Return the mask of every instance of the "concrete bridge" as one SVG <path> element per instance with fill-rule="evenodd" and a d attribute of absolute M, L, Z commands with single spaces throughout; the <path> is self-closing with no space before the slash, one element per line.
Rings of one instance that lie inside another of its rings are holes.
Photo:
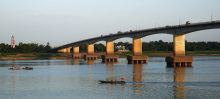
<path fill-rule="evenodd" d="M 169 26 L 154 28 L 149 29 L 137 30 L 134 31 L 130 30 L 130 32 L 123 32 L 115 34 L 108 35 L 91 38 L 71 43 L 61 46 L 51 49 L 56 51 L 58 50 L 61 52 L 70 53 L 70 48 L 74 47 L 73 53 L 73 57 L 76 58 L 80 58 L 81 56 L 79 53 L 79 45 L 82 44 L 88 44 L 88 48 L 87 55 L 83 58 L 88 59 L 97 59 L 97 55 L 94 54 L 94 43 L 98 42 L 99 41 L 106 41 L 106 54 L 107 55 L 103 56 L 102 55 L 103 61 L 117 61 L 117 60 L 119 56 L 118 55 L 114 55 L 114 40 L 116 40 L 120 38 L 128 37 L 133 38 L 133 55 L 127 57 L 128 61 L 128 63 L 147 63 L 147 61 L 148 57 L 142 55 L 142 37 L 143 37 L 155 34 L 164 33 L 173 35 L 174 49 L 173 56 L 167 57 L 166 58 L 167 66 L 173 66 L 171 67 L 180 66 L 191 66 L 194 59 L 190 56 L 185 56 L 185 34 L 190 33 L 197 31 L 220 28 L 220 21 L 208 21 L 210 22 L 190 23 L 179 25 Z"/>

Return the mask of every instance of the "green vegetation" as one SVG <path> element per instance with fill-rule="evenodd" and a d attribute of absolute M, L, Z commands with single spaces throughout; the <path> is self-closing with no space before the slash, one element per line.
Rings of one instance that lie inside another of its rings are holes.
<path fill-rule="evenodd" d="M 146 55 L 151 57 L 164 56 L 172 56 L 173 54 L 173 52 L 171 51 L 144 51 L 143 50 L 142 55 Z M 216 54 L 220 54 L 220 51 L 186 51 L 186 55 L 211 55 L 212 53 L 212 55 Z M 129 52 L 114 53 L 117 55 L 120 55 L 121 57 L 125 57 L 129 55 L 132 55 L 134 53 L 131 51 Z"/>
<path fill-rule="evenodd" d="M 16 45 L 15 48 L 12 48 L 10 45 L 2 43 L 0 45 L 0 57 L 6 56 L 17 57 L 57 57 L 60 55 L 49 53 L 45 53 L 48 52 L 51 48 L 49 44 L 48 42 L 46 46 L 41 44 L 42 45 L 40 45 L 36 43 L 25 44 L 21 42 L 20 41 L 19 45 Z M 20 53 L 22 54 L 25 53 L 23 56 L 17 54 Z M 28 54 L 28 53 L 32 53 L 33 54 Z"/>
<path fill-rule="evenodd" d="M 79 46 L 79 51 L 82 52 L 87 52 L 87 45 L 86 44 L 82 44 L 80 45 Z"/>
<path fill-rule="evenodd" d="M 187 42 L 186 40 L 185 45 L 186 52 L 187 51 L 220 51 L 220 42 Z M 142 50 L 145 51 L 173 51 L 173 42 L 164 42 L 161 40 L 157 41 L 145 42 L 142 42 Z M 115 46 L 122 45 L 120 46 L 125 46 L 126 48 L 127 49 L 131 51 L 133 50 L 133 45 L 132 43 L 124 42 L 126 43 L 122 42 L 117 42 L 119 43 L 115 43 Z"/>
<path fill-rule="evenodd" d="M 105 52 L 106 50 L 106 46 L 101 43 L 97 44 L 94 44 L 94 51 L 97 52 Z M 87 45 L 85 44 L 83 44 L 79 46 L 79 51 L 82 52 L 87 52 Z"/>
<path fill-rule="evenodd" d="M 142 47 L 143 53 L 142 53 L 143 55 L 154 56 L 168 56 L 173 55 L 173 42 L 164 42 L 161 40 L 157 41 L 147 42 L 142 42 Z M 212 54 L 220 54 L 220 42 L 188 42 L 186 41 L 185 43 L 186 55 L 194 55 L 203 54 L 207 55 Z M 133 44 L 128 42 L 117 42 L 119 43 L 114 43 L 115 47 L 115 52 L 117 52 L 116 46 L 122 45 L 120 46 L 125 46 L 125 49 L 129 50 L 131 52 L 126 52 L 116 53 L 114 53 L 123 57 L 127 57 L 125 56 L 134 54 L 132 52 L 133 48 Z M 101 43 L 97 44 L 94 44 L 94 48 L 95 52 L 104 52 L 106 51 L 106 47 L 102 44 Z M 85 44 L 79 46 L 80 50 L 80 52 L 87 52 L 87 45 Z"/>
<path fill-rule="evenodd" d="M 34 55 L 37 57 L 60 57 L 62 56 L 54 53 L 35 53 Z"/>
<path fill-rule="evenodd" d="M 61 56 L 55 53 L 32 53 L 34 54 L 24 55 L 19 56 L 21 57 L 61 57 Z"/>
<path fill-rule="evenodd" d="M 0 56 L 4 56 L 11 55 L 17 55 L 17 53 L 0 53 Z"/>
<path fill-rule="evenodd" d="M 0 57 L 8 57 L 6 56 L 15 57 L 60 57 L 62 56 L 56 53 L 33 53 L 27 54 L 29 53 L 22 54 L 18 54 L 4 53 L 0 53 Z"/>
<path fill-rule="evenodd" d="M 173 52 L 171 51 L 144 51 L 143 50 L 142 55 L 153 56 L 168 56 L 172 55 Z M 125 57 L 129 55 L 133 55 L 133 52 L 131 51 L 129 52 L 128 52 L 114 53 L 117 55 L 121 55 L 119 56 Z"/>
<path fill-rule="evenodd" d="M 106 50 L 106 46 L 101 43 L 97 44 L 94 44 L 94 51 L 97 52 L 105 52 Z"/>
<path fill-rule="evenodd" d="M 186 55 L 195 55 L 199 54 L 202 55 L 202 54 L 206 55 L 215 54 L 220 54 L 220 51 L 188 51 L 187 50 Z"/>
<path fill-rule="evenodd" d="M 44 53 L 48 52 L 51 48 L 49 43 L 48 42 L 46 46 L 41 44 L 42 45 L 40 45 L 36 43 L 25 44 L 21 42 L 20 41 L 19 45 L 16 45 L 15 48 L 12 48 L 10 45 L 2 43 L 0 45 L 0 53 L 33 53 L 35 52 L 40 53 Z"/>
<path fill-rule="evenodd" d="M 40 45 L 36 43 L 25 44 L 21 42 L 13 48 L 10 45 L 2 43 L 0 45 L 0 57 L 6 56 L 17 57 L 60 57 L 60 55 L 53 53 L 47 53 L 51 48 L 49 44 L 49 43 L 46 45 Z M 185 43 L 186 55 L 196 55 L 200 54 L 200 55 L 204 54 L 205 55 L 216 54 L 220 54 L 220 42 L 188 42 L 186 41 Z M 142 45 L 143 55 L 154 56 L 169 56 L 173 54 L 173 42 L 164 42 L 161 40 L 157 41 L 147 42 L 142 42 Z M 117 42 L 119 43 L 114 43 L 115 47 L 115 52 L 117 52 L 116 46 L 125 46 L 125 49 L 129 50 L 131 52 L 126 52 L 114 53 L 121 56 L 123 56 L 132 55 L 133 45 L 132 43 L 126 42 Z M 101 43 L 97 44 L 94 44 L 94 51 L 97 52 L 105 52 L 106 50 L 106 46 Z M 79 46 L 80 53 L 81 52 L 87 52 L 87 45 L 85 44 L 83 44 Z M 22 55 L 18 55 L 18 53 L 26 53 Z"/>

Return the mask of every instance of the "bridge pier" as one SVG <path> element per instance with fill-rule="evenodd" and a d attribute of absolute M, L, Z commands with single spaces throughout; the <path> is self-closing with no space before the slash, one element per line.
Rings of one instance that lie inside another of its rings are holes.
<path fill-rule="evenodd" d="M 65 49 L 61 49 L 59 50 L 57 51 L 63 53 L 64 53 Z"/>
<path fill-rule="evenodd" d="M 191 56 L 185 56 L 185 35 L 183 34 L 179 35 L 175 35 L 174 33 L 173 37 L 174 43 L 173 47 L 174 45 L 174 50 L 173 55 L 175 56 L 170 56 L 166 57 L 167 67 L 192 67 L 193 57 Z"/>
<path fill-rule="evenodd" d="M 140 64 L 147 63 L 148 57 L 149 56 L 143 56 L 142 53 L 142 38 L 133 38 L 133 55 L 131 55 L 127 56 L 128 64 Z"/>
<path fill-rule="evenodd" d="M 58 50 L 58 52 L 66 53 L 70 53 L 70 49 L 73 47 L 69 47 L 67 48 L 63 48 L 65 49 Z"/>
<path fill-rule="evenodd" d="M 73 53 L 72 58 L 75 59 L 80 59 L 81 58 L 81 54 L 79 52 L 79 46 L 75 46 L 77 47 L 73 47 Z"/>
<path fill-rule="evenodd" d="M 94 44 L 92 43 L 93 44 L 88 44 L 87 51 L 87 55 L 84 55 L 84 60 L 97 60 L 98 56 L 99 55 L 95 55 L 94 52 Z"/>
<path fill-rule="evenodd" d="M 106 44 L 106 55 L 102 55 L 102 62 L 117 62 L 119 57 L 119 55 L 114 55 L 114 41 L 113 40 L 111 41 L 107 41 Z"/>

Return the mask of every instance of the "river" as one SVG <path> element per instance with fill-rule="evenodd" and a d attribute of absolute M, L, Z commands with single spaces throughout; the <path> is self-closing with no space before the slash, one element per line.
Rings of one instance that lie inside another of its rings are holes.
<path fill-rule="evenodd" d="M 118 63 L 102 63 L 100 59 L 94 61 L 74 60 L 0 60 L 0 99 L 70 99 L 153 99 L 166 99 L 201 98 L 220 98 L 220 56 L 194 56 L 193 67 L 187 67 L 170 68 L 166 67 L 165 57 L 149 57 L 148 64 L 127 64 L 126 58 L 120 58 Z M 98 80 L 114 79 L 119 80 L 122 78 L 126 78 L 126 84 L 100 84 Z M 25 67 L 27 66 L 35 68 L 32 70 L 9 70 L 8 68 L 13 66 L 20 67 Z"/>

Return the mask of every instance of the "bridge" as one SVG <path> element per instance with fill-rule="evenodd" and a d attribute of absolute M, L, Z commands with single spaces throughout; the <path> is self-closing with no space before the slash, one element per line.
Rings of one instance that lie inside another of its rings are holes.
<path fill-rule="evenodd" d="M 114 55 L 114 40 L 116 40 L 120 38 L 128 37 L 133 39 L 133 55 L 127 57 L 128 63 L 134 64 L 135 63 L 147 63 L 148 57 L 142 55 L 142 37 L 143 37 L 155 34 L 164 33 L 173 35 L 174 49 L 173 56 L 167 57 L 166 58 L 167 66 L 173 66 L 171 67 L 180 66 L 192 66 L 193 58 L 190 56 L 185 56 L 185 34 L 191 33 L 197 31 L 220 28 L 220 21 L 211 21 L 207 22 L 191 23 L 186 24 L 176 25 L 170 26 L 168 25 L 164 27 L 153 28 L 147 29 L 137 30 L 133 31 L 131 30 L 128 32 L 119 32 L 115 34 L 113 34 L 91 38 L 83 40 L 78 41 L 60 46 L 52 49 L 53 51 L 57 51 L 66 53 L 70 53 L 70 50 L 73 46 L 73 58 L 79 58 L 82 56 L 79 52 L 79 45 L 82 44 L 87 44 L 88 46 L 87 54 L 88 55 L 84 56 L 84 59 L 94 60 L 92 59 L 97 59 L 97 55 L 94 54 L 94 43 L 98 42 L 99 41 L 106 41 L 106 55 L 102 56 L 103 61 L 107 62 L 112 61 L 110 62 L 117 61 L 117 60 L 119 56 L 118 55 Z"/>

